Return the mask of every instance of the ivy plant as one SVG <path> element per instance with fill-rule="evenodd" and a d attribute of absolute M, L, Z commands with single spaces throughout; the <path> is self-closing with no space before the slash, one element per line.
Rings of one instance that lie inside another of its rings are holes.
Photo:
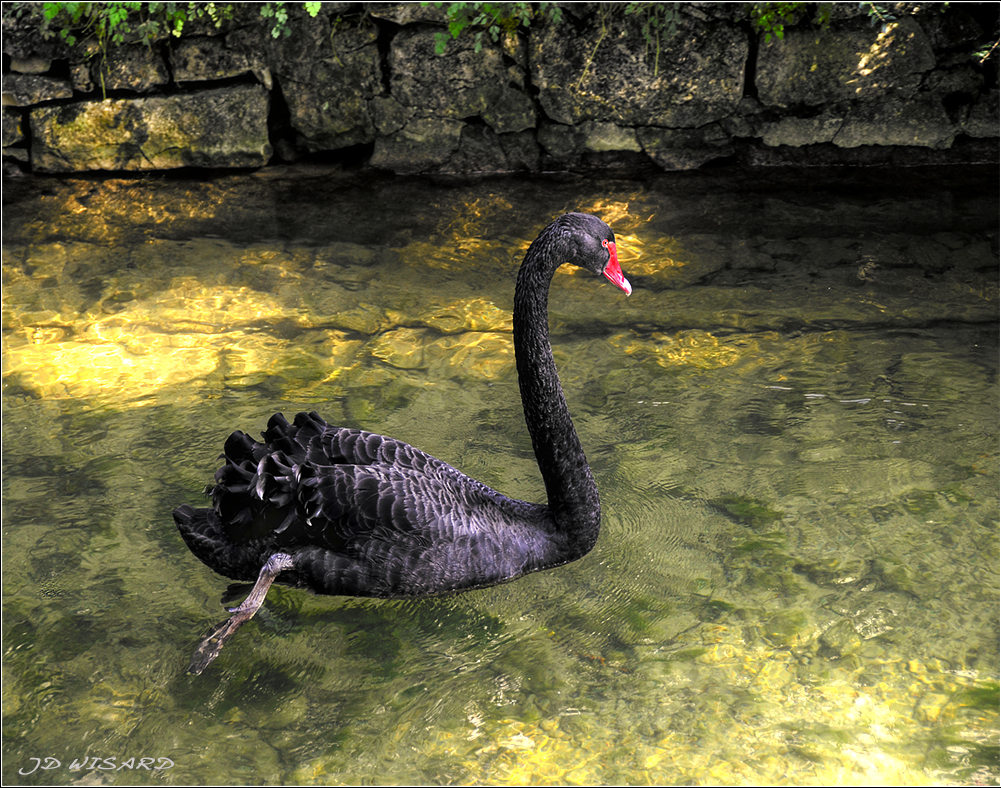
<path fill-rule="evenodd" d="M 94 37 L 101 53 L 106 53 L 109 46 L 122 45 L 127 39 L 148 45 L 165 34 L 180 36 L 188 22 L 208 18 L 218 29 L 225 21 L 233 18 L 235 7 L 233 3 L 197 2 L 178 3 L 174 2 L 46 2 L 41 4 L 44 23 L 43 34 L 57 35 L 72 47 L 81 38 Z M 292 34 L 288 24 L 288 11 L 286 2 L 269 2 L 260 4 L 261 18 L 271 21 L 271 35 L 275 38 Z M 12 3 L 5 6 L 5 13 L 19 14 L 33 11 L 37 3 Z M 322 4 L 318 2 L 307 2 L 302 5 L 311 17 L 316 17 Z"/>
<path fill-rule="evenodd" d="M 807 3 L 803 2 L 760 2 L 751 5 L 750 14 L 752 24 L 759 31 L 764 33 L 766 42 L 770 42 L 773 37 L 779 40 L 784 39 L 785 26 L 793 24 L 798 16 L 806 7 Z"/>
<path fill-rule="evenodd" d="M 179 37 L 188 23 L 201 19 L 209 19 L 218 29 L 225 21 L 233 18 L 235 6 L 231 3 L 179 2 L 46 2 L 42 3 L 4 3 L 4 15 L 19 17 L 40 14 L 41 32 L 45 37 L 57 36 L 71 47 L 84 40 L 92 40 L 95 45 L 87 56 L 99 56 L 105 64 L 110 48 L 129 42 L 137 42 L 149 46 L 165 35 Z M 287 4 L 283 2 L 260 3 L 260 17 L 271 22 L 271 36 L 290 35 Z M 318 2 L 307 2 L 302 5 L 311 17 L 316 17 L 322 4 Z M 105 68 L 100 68 L 102 94 L 106 95 L 104 80 Z"/>
<path fill-rule="evenodd" d="M 562 11 L 555 3 L 544 2 L 536 4 L 527 2 L 501 3 L 458 2 L 448 3 L 437 2 L 421 4 L 445 10 L 448 33 L 437 33 L 435 39 L 435 51 L 439 56 L 445 52 L 449 42 L 469 32 L 473 38 L 475 52 L 480 52 L 487 36 L 495 43 L 499 41 L 502 35 L 513 35 L 522 27 L 527 28 L 535 17 L 540 15 L 555 24 L 561 20 Z"/>
<path fill-rule="evenodd" d="M 681 13 L 681 2 L 660 3 L 648 2 L 644 3 L 636 2 L 626 3 L 625 10 L 625 15 L 638 15 L 642 22 L 642 30 L 647 56 L 652 49 L 654 53 L 654 79 L 658 76 L 661 44 L 667 44 L 676 34 Z"/>

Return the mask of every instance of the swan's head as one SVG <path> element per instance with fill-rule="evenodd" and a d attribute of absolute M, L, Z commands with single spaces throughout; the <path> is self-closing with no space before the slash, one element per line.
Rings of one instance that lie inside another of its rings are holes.
<path fill-rule="evenodd" d="M 571 241 L 573 253 L 569 262 L 604 276 L 628 295 L 632 293 L 632 288 L 622 271 L 618 261 L 614 233 L 608 225 L 596 216 L 579 213 L 567 213 L 556 222 L 564 222 L 572 230 Z"/>

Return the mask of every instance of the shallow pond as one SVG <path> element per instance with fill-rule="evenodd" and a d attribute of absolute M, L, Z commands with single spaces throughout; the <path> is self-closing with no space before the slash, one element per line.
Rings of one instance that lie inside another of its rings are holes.
<path fill-rule="evenodd" d="M 997 784 L 999 640 L 998 195 L 997 168 L 759 171 L 467 179 L 401 179 L 302 167 L 197 181 L 172 178 L 36 180 L 5 183 L 3 225 L 3 777 L 5 784 L 514 783 Z M 170 512 L 182 502 L 200 505 L 229 431 L 260 432 L 273 411 L 318 410 L 328 421 L 383 432 L 408 441 L 512 496 L 541 500 L 545 495 L 522 418 L 513 363 L 510 313 L 517 263 L 542 226 L 567 209 L 597 213 L 616 231 L 622 266 L 636 289 L 630 298 L 592 275 L 558 273 L 549 299 L 553 341 L 567 399 L 603 497 L 603 532 L 594 552 L 573 565 L 453 597 L 415 601 L 355 600 L 274 587 L 261 611 L 200 677 L 184 673 L 199 637 L 223 617 L 229 582 L 194 559 L 178 536 Z"/>

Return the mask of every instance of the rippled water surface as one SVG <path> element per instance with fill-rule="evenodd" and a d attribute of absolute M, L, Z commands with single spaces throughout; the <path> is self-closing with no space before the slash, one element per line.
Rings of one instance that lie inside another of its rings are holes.
<path fill-rule="evenodd" d="M 300 168 L 212 179 L 35 180 L 5 183 L 3 221 L 3 779 L 6 784 L 420 783 L 997 784 L 999 639 L 998 202 L 996 167 L 922 170 L 820 170 L 420 181 Z M 542 226 L 567 209 L 597 213 L 614 228 L 632 297 L 583 272 L 556 275 L 550 301 L 553 343 L 568 401 L 603 497 L 603 532 L 594 552 L 576 564 L 451 598 L 392 602 L 316 596 L 279 586 L 204 675 L 184 673 L 198 638 L 221 618 L 229 584 L 188 553 L 169 515 L 180 503 L 200 504 L 230 430 L 259 432 L 273 411 L 318 410 L 328 421 L 387 433 L 410 442 L 515 497 L 545 497 L 522 418 L 513 362 L 510 309 L 517 263 Z"/>

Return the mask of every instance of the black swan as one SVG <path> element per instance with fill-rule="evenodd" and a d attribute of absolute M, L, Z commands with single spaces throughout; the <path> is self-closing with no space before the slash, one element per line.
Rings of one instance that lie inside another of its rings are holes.
<path fill-rule="evenodd" d="M 570 263 L 604 276 L 629 295 L 632 290 L 618 263 L 613 231 L 596 216 L 568 212 L 546 227 L 531 245 L 520 268 L 514 297 L 513 334 L 520 388 L 526 420 L 547 492 L 548 506 L 511 499 L 406 443 L 370 432 L 329 426 L 315 413 L 299 413 L 290 425 L 280 413 L 271 417 L 262 444 L 238 430 L 225 442 L 225 464 L 215 475 L 211 510 L 182 505 L 172 513 L 185 543 L 197 557 L 214 570 L 237 581 L 257 581 L 247 599 L 201 640 L 188 671 L 199 674 L 219 653 L 230 636 L 258 610 L 274 580 L 325 594 L 386 598 L 431 596 L 484 587 L 571 562 L 587 554 L 597 541 L 600 524 L 599 494 L 563 397 L 549 340 L 547 307 L 550 282 L 560 264 Z"/>

